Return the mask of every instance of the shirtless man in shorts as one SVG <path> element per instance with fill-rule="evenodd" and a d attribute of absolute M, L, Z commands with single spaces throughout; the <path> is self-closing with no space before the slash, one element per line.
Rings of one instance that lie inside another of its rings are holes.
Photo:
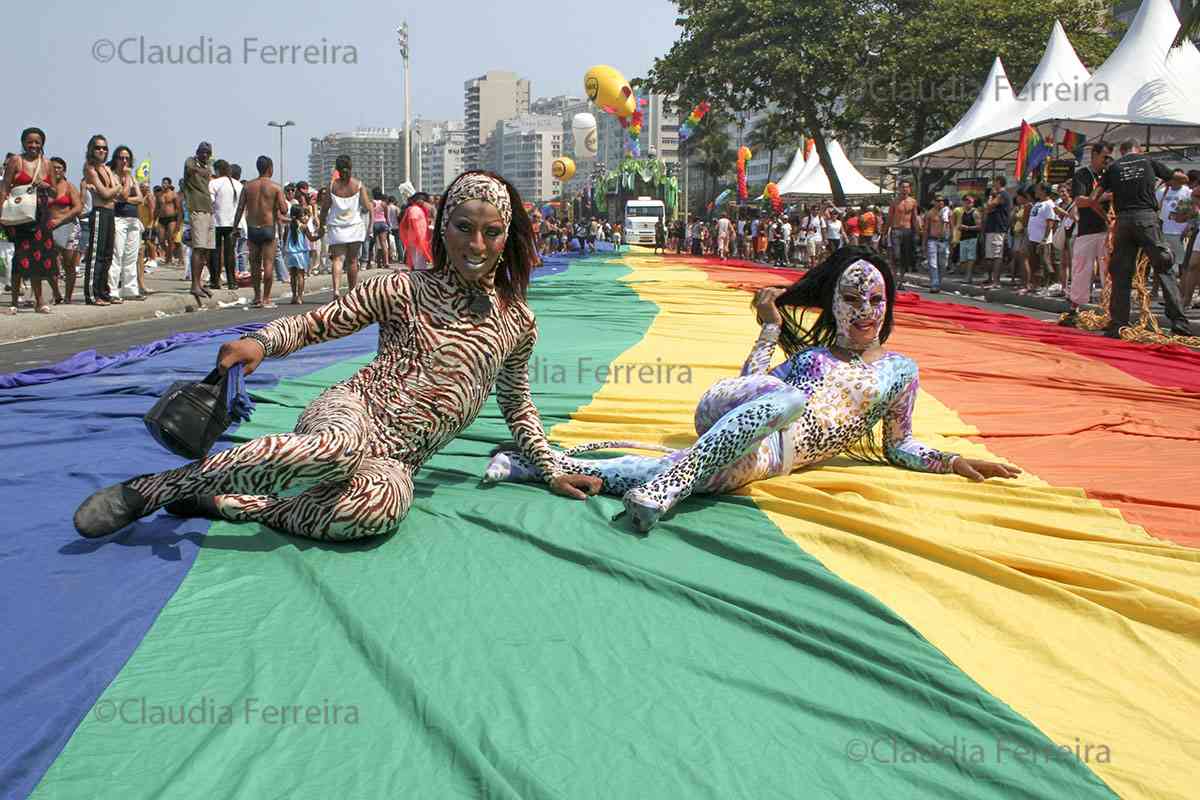
<path fill-rule="evenodd" d="M 883 232 L 884 236 L 890 237 L 893 271 L 896 275 L 898 286 L 903 283 L 907 273 L 915 271 L 915 239 L 919 231 L 918 205 L 916 200 L 912 195 L 912 183 L 907 180 L 902 180 L 899 187 L 899 194 L 890 205 Z"/>
<path fill-rule="evenodd" d="M 165 262 L 169 266 L 177 253 L 176 237 L 180 223 L 180 215 L 179 200 L 170 178 L 163 178 L 161 182 L 161 194 L 156 194 L 157 206 L 156 210 L 157 218 L 157 223 L 161 231 L 161 240 L 163 244 Z"/>
<path fill-rule="evenodd" d="M 276 225 L 288 220 L 288 207 L 282 188 L 271 179 L 273 175 L 273 161 L 264 155 L 257 158 L 256 164 L 259 177 L 244 184 L 232 228 L 238 229 L 244 213 L 247 223 L 247 236 L 254 292 L 253 307 L 274 308 L 275 304 L 271 302 L 274 275 L 273 270 L 277 245 L 276 240 Z"/>

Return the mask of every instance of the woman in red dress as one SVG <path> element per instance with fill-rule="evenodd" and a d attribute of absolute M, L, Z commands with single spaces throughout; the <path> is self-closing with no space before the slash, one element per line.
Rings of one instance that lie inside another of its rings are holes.
<path fill-rule="evenodd" d="M 8 199 L 9 189 L 33 184 L 37 187 L 37 213 L 33 223 L 7 227 L 8 235 L 14 246 L 12 269 L 12 308 L 6 313 L 17 314 L 21 293 L 21 281 L 26 278 L 32 281 L 37 313 L 51 313 L 51 307 L 44 302 L 42 280 L 53 280 L 56 262 L 53 238 L 48 223 L 47 204 L 51 190 L 52 172 L 51 166 L 43 153 L 45 134 L 40 128 L 32 127 L 24 130 L 21 135 L 22 155 L 9 159 L 5 166 L 3 187 L 0 191 L 0 207 Z"/>

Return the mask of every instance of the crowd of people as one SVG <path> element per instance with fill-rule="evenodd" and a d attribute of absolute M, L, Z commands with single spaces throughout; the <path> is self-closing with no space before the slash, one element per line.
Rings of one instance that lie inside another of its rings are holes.
<path fill-rule="evenodd" d="M 334 292 L 341 292 L 343 271 L 347 290 L 357 284 L 359 264 L 423 270 L 432 260 L 430 245 L 436 197 L 417 192 L 403 203 L 375 188 L 371 193 L 353 176 L 350 158 L 341 156 L 329 184 L 315 189 L 305 181 L 281 186 L 273 181 L 274 165 L 267 155 L 256 159 L 257 177 L 243 182 L 242 166 L 222 159 L 212 160 L 212 146 L 203 141 L 185 162 L 178 185 L 169 176 L 152 185 L 147 175 L 139 176 L 133 151 L 123 144 L 112 149 L 106 136 L 94 134 L 87 143 L 78 182 L 71 180 L 69 162 L 61 156 L 46 157 L 46 133 L 32 126 L 21 133 L 21 152 L 6 154 L 0 188 L 0 202 L 7 210 L 0 226 L 0 266 L 5 267 L 4 284 L 12 299 L 9 315 L 26 306 L 24 292 L 31 289 L 33 311 L 47 315 L 55 305 L 74 302 L 77 286 L 85 303 L 99 307 L 147 299 L 145 275 L 161 268 L 179 267 L 197 301 L 212 296 L 213 289 L 253 287 L 255 306 L 271 307 L 274 281 L 290 285 L 292 304 L 303 303 L 306 275 L 324 271 L 331 274 Z"/>
<path fill-rule="evenodd" d="M 622 247 L 623 232 L 620 225 L 597 217 L 582 217 L 577 220 L 562 219 L 552 214 L 544 214 L 536 209 L 531 215 L 534 237 L 542 254 L 550 254 L 568 252 L 596 252 L 596 242 L 610 242 L 618 252 Z"/>
<path fill-rule="evenodd" d="M 22 153 L 6 155 L 0 192 L 5 214 L 0 234 L 9 241 L 7 289 L 12 297 L 11 315 L 21 308 L 23 283 L 29 282 L 36 313 L 52 312 L 43 287 L 48 286 L 54 304 L 72 303 L 79 283 L 85 302 L 99 307 L 146 299 L 145 273 L 178 264 L 198 302 L 219 288 L 254 287 L 254 306 L 273 307 L 273 282 L 288 283 L 292 304 L 303 304 L 308 274 L 327 270 L 335 292 L 357 285 L 359 264 L 423 270 L 431 261 L 432 228 L 437 198 L 420 191 L 402 202 L 353 178 L 351 159 L 340 155 L 328 186 L 275 183 L 272 159 L 261 155 L 256 162 L 257 177 L 243 183 L 241 165 L 212 157 L 212 145 L 203 141 L 185 162 L 178 188 L 169 176 L 154 185 L 136 170 L 134 152 L 97 134 L 87 142 L 78 184 L 71 180 L 69 164 L 63 157 L 46 158 L 44 131 L 30 127 L 21 133 Z M 1110 143 L 1096 142 L 1070 182 L 1011 187 L 998 175 L 987 193 L 966 193 L 956 199 L 935 193 L 923 208 L 906 179 L 887 208 L 871 205 L 837 208 L 830 200 L 767 213 L 750 206 L 656 224 L 654 251 L 746 259 L 776 266 L 812 267 L 844 246 L 859 246 L 886 255 L 901 286 L 924 262 L 931 292 L 940 292 L 943 276 L 957 274 L 970 285 L 978 275 L 984 289 L 1007 285 L 1021 294 L 1068 298 L 1071 310 L 1063 324 L 1076 324 L 1079 309 L 1092 302 L 1110 271 L 1115 280 L 1111 335 L 1128 321 L 1134 255 L 1141 247 L 1152 257 L 1155 293 L 1161 292 L 1173 333 L 1190 332 L 1185 313 L 1200 285 L 1200 258 L 1190 255 L 1198 217 L 1191 195 L 1200 188 L 1200 171 L 1169 170 L 1126 141 L 1116 161 Z M 539 252 L 595 251 L 598 240 L 622 248 L 622 226 L 597 217 L 563 218 L 534 211 L 530 218 Z"/>
<path fill-rule="evenodd" d="M 811 267 L 844 246 L 864 246 L 879 252 L 881 239 L 879 209 L 873 206 L 840 209 L 828 201 L 820 204 L 802 205 L 787 213 L 760 214 L 755 208 L 744 214 L 735 212 L 735 218 L 723 210 L 716 219 L 706 220 L 695 218 L 677 220 L 671 227 L 668 247 L 678 253 L 713 256 L 722 259 L 737 258 L 780 266 Z"/>
<path fill-rule="evenodd" d="M 887 257 L 901 286 L 922 268 L 928 272 L 929 292 L 940 293 L 944 276 L 951 275 L 986 289 L 1006 287 L 1021 295 L 1068 299 L 1070 310 L 1062 324 L 1077 325 L 1079 309 L 1097 300 L 1111 271 L 1116 300 L 1107 334 L 1116 337 L 1121 326 L 1129 325 L 1129 294 L 1136 252 L 1143 248 L 1154 267 L 1153 294 L 1161 294 L 1173 334 L 1190 335 L 1185 308 L 1200 308 L 1200 253 L 1191 253 L 1200 218 L 1192 198 L 1200 189 L 1200 170 L 1171 170 L 1142 154 L 1135 141 L 1121 143 L 1119 160 L 1114 158 L 1112 144 L 1101 141 L 1090 145 L 1088 162 L 1077 169 L 1071 181 L 1054 184 L 1039 182 L 1013 188 L 1002 175 L 994 178 L 988 191 L 954 198 L 936 192 L 923 207 L 914 196 L 912 182 L 903 179 L 892 202 L 884 208 L 868 205 L 839 208 L 829 201 L 796 206 L 783 213 L 762 214 L 756 207 L 723 210 L 708 219 L 682 218 L 671 224 L 668 247 L 677 253 L 755 261 L 783 267 L 811 267 L 844 246 L 862 246 Z"/>

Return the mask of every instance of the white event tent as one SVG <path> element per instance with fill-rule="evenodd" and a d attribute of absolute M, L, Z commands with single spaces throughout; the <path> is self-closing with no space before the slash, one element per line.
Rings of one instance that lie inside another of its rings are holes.
<path fill-rule="evenodd" d="M 799 172 L 786 184 L 783 179 L 777 185 L 781 196 L 833 196 L 832 187 L 814 148 Z M 846 196 L 877 195 L 883 193 L 882 188 L 862 175 L 849 160 L 838 142 L 834 140 L 828 140 L 827 147 L 831 163 Z M 801 157 L 798 151 L 797 158 Z"/>
<path fill-rule="evenodd" d="M 1200 75 L 1200 52 L 1191 41 L 1185 41 L 1181 47 L 1172 49 L 1171 45 L 1179 28 L 1179 20 L 1170 0 L 1144 0 L 1122 41 L 1076 96 L 1057 102 L 1026 118 L 1032 124 L 1062 125 L 1085 134 L 1091 139 L 1105 138 L 1111 141 L 1134 138 L 1150 146 L 1200 145 L 1200 108 L 1194 83 Z"/>
<path fill-rule="evenodd" d="M 956 126 L 943 137 L 904 162 L 933 167 L 968 167 L 974 164 L 1014 159 L 1022 119 L 1029 120 L 1063 96 L 1076 96 L 1089 79 L 1089 73 L 1080 60 L 1059 22 L 1055 21 L 1045 51 L 1034 72 L 1019 93 L 1014 94 L 999 57 L 995 61 L 984 85 L 972 106 Z"/>
<path fill-rule="evenodd" d="M 784 191 L 783 187 L 790 185 L 793 182 L 805 171 L 812 165 L 805 158 L 803 147 L 797 149 L 793 158 L 788 168 L 783 175 L 776 183 L 782 195 Z"/>
<path fill-rule="evenodd" d="M 1200 145 L 1200 106 L 1191 87 L 1200 73 L 1200 51 L 1190 41 L 1175 49 L 1170 48 L 1180 24 L 1170 0 L 1143 0 L 1132 24 L 1117 47 L 1090 77 L 1071 46 L 1060 24 L 1056 22 L 1038 68 L 1017 97 L 1015 106 L 1006 105 L 993 84 L 999 60 L 974 105 L 948 134 L 900 164 L 922 167 L 974 168 L 990 162 L 1015 160 L 1022 120 L 1038 126 L 1043 136 L 1060 141 L 1066 128 L 1085 135 L 1092 141 L 1102 138 L 1114 142 L 1133 137 L 1154 151 Z"/>

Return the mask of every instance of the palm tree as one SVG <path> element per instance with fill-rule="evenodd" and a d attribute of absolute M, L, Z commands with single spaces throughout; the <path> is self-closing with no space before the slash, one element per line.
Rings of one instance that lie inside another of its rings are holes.
<path fill-rule="evenodd" d="M 728 120 L 722 112 L 713 111 L 704 117 L 687 143 L 689 153 L 698 154 L 701 166 L 712 187 L 711 192 L 706 192 L 701 204 L 702 209 L 717 193 L 717 185 L 721 177 L 731 169 L 737 159 L 727 130 Z"/>
<path fill-rule="evenodd" d="M 713 129 L 698 146 L 701 156 L 701 163 L 705 173 L 711 180 L 711 192 L 706 193 L 705 202 L 716 197 L 718 192 L 717 187 L 720 178 L 727 173 L 736 160 L 736 155 L 729 137 L 725 130 Z"/>
<path fill-rule="evenodd" d="M 777 113 L 771 113 L 752 129 L 747 139 L 748 145 L 755 151 L 766 149 L 769 155 L 768 170 L 768 182 L 772 180 L 774 156 L 775 151 L 797 145 L 801 137 L 794 124 L 787 116 Z"/>

